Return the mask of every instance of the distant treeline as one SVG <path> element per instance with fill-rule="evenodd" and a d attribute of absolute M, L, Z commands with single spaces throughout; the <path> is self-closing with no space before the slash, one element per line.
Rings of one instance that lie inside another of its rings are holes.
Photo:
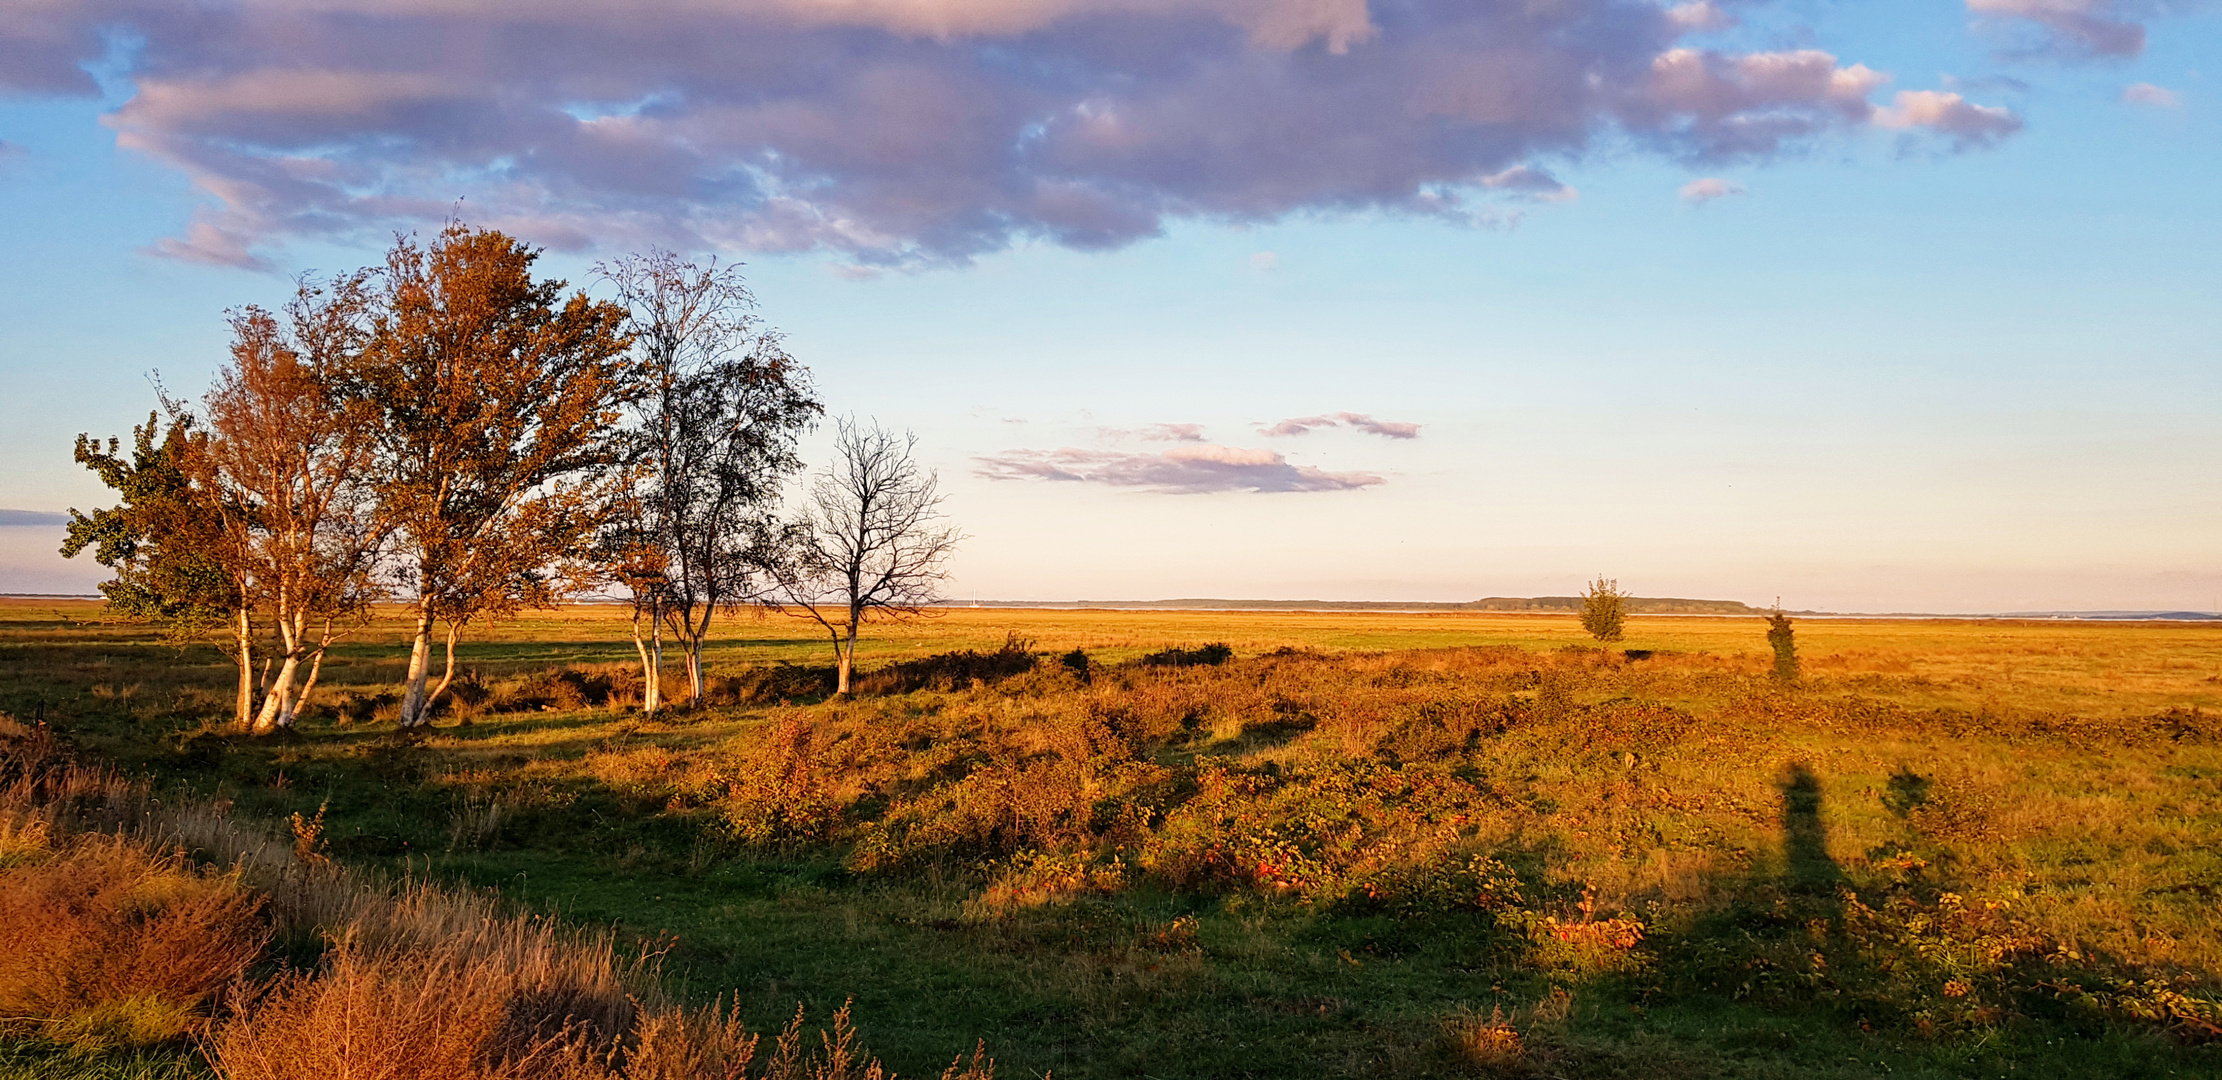
<path fill-rule="evenodd" d="M 974 607 L 1046 608 L 1051 607 L 1168 610 L 1296 610 L 1325 611 L 1502 612 L 1579 613 L 1584 599 L 1578 596 L 1522 598 L 1493 597 L 1467 602 L 1425 602 L 1221 599 L 1195 598 L 1136 601 L 1101 601 L 1085 600 L 1066 602 L 1004 601 L 964 601 Z M 1674 598 L 1628 597 L 1625 610 L 1632 614 L 1761 615 L 1763 611 L 1739 601 Z"/>

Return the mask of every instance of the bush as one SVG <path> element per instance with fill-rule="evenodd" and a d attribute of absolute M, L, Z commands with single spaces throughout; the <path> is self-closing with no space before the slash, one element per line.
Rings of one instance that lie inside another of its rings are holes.
<path fill-rule="evenodd" d="M 836 669 L 832 666 L 800 665 L 782 662 L 774 665 L 754 667 L 738 675 L 713 677 L 708 680 L 708 698 L 712 703 L 740 705 L 776 704 L 821 700 L 832 695 L 837 681 Z"/>
<path fill-rule="evenodd" d="M 143 1045 L 181 1039 L 205 1022 L 215 1001 L 260 954 L 270 934 L 257 915 L 262 904 L 234 876 L 204 873 L 176 856 L 158 856 L 118 837 L 88 836 L 42 851 L 28 828 L 14 828 L 7 867 L 0 874 L 0 1002 L 0 1014 L 12 1020 L 39 1022 L 48 1037 L 81 1046 Z"/>
<path fill-rule="evenodd" d="M 1596 640 L 1606 642 L 1622 640 L 1627 594 L 1619 590 L 1616 579 L 1606 579 L 1601 576 L 1587 586 L 1582 596 L 1581 624 Z"/>
<path fill-rule="evenodd" d="M 916 660 L 899 662 L 858 677 L 855 686 L 857 693 L 876 694 L 908 693 L 923 690 L 951 690 L 969 686 L 976 682 L 989 684 L 1032 671 L 1038 662 L 1031 650 L 1032 641 L 1011 633 L 1000 648 L 992 652 L 965 650 L 942 653 Z"/>
<path fill-rule="evenodd" d="M 1792 624 L 1785 613 L 1778 609 L 1768 615 L 1768 626 L 1767 639 L 1774 653 L 1773 674 L 1775 678 L 1786 681 L 1795 680 L 1800 672 Z"/>
<path fill-rule="evenodd" d="M 1144 656 L 1140 662 L 1145 665 L 1152 666 L 1186 667 L 1193 666 L 1216 666 L 1224 663 L 1234 656 L 1231 647 L 1224 643 L 1210 643 L 1194 649 L 1171 648 Z"/>

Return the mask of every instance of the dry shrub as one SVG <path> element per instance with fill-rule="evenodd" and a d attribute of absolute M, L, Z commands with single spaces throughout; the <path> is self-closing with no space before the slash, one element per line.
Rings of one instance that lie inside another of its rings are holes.
<path fill-rule="evenodd" d="M 1031 651 L 1032 641 L 1011 633 L 999 649 L 988 653 L 969 649 L 942 653 L 914 660 L 898 662 L 860 676 L 854 685 L 858 694 L 897 694 L 929 689 L 946 691 L 981 684 L 991 684 L 1034 670 L 1039 660 Z"/>
<path fill-rule="evenodd" d="M 774 665 L 755 667 L 736 675 L 707 678 L 706 703 L 722 705 L 753 705 L 818 700 L 831 696 L 836 686 L 836 669 L 829 665 L 798 665 L 783 661 Z"/>
<path fill-rule="evenodd" d="M 8 830 L 15 857 L 0 873 L 0 991 L 0 1015 L 43 1022 L 51 1036 L 83 1044 L 143 1044 L 179 1038 L 199 1026 L 217 996 L 236 981 L 259 954 L 270 933 L 258 916 L 260 900 L 243 889 L 236 876 L 204 873 L 177 856 L 159 856 L 120 838 L 88 835 L 43 852 L 31 851 L 30 840 L 44 830 L 17 822 Z"/>
<path fill-rule="evenodd" d="M 747 1031 L 740 1020 L 737 1001 L 729 1011 L 716 1005 L 693 1011 L 678 1010 L 643 1016 L 637 1025 L 637 1044 L 624 1056 L 623 1069 L 626 1080 L 745 1080 L 761 1038 Z"/>
<path fill-rule="evenodd" d="M 1501 1073 L 1519 1070 L 1525 1063 L 1527 1052 L 1522 1036 L 1499 1004 L 1486 1019 L 1475 1013 L 1461 1013 L 1450 1018 L 1445 1025 L 1445 1036 L 1453 1051 L 1461 1057 L 1489 1072 Z"/>
<path fill-rule="evenodd" d="M 580 1057 L 588 1034 L 578 1025 L 559 1023 L 549 1030 L 535 1018 L 514 1015 L 526 991 L 523 978 L 494 957 L 474 954 L 462 943 L 445 943 L 429 949 L 373 955 L 351 941 L 334 948 L 322 973 L 280 978 L 257 1008 L 221 1028 L 211 1043 L 211 1057 L 227 1080 L 490 1080 L 561 1074 Z"/>
<path fill-rule="evenodd" d="M 735 836 L 749 844 L 770 845 L 827 839 L 842 826 L 842 803 L 834 795 L 826 767 L 817 759 L 814 726 L 801 714 L 783 716 L 754 749 L 737 762 L 722 811 Z"/>

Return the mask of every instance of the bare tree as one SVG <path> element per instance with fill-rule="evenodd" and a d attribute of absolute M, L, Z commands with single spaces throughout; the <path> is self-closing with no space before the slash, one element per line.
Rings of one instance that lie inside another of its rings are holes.
<path fill-rule="evenodd" d="M 596 267 L 624 302 L 645 392 L 636 404 L 637 423 L 632 432 L 638 482 L 626 494 L 604 544 L 612 575 L 633 595 L 635 641 L 644 676 L 643 710 L 653 713 L 661 702 L 662 630 L 673 630 L 685 655 L 691 703 L 699 705 L 704 697 L 703 648 L 714 614 L 760 598 L 773 582 L 764 572 L 778 535 L 777 504 L 786 480 L 801 467 L 795 442 L 823 410 L 812 394 L 807 370 L 784 351 L 780 334 L 763 327 L 736 265 L 695 264 L 665 250 Z"/>
<path fill-rule="evenodd" d="M 373 574 L 386 531 L 376 514 L 369 478 L 375 450 L 372 409 L 337 392 L 336 374 L 352 363 L 368 339 L 369 276 L 360 272 L 320 287 L 303 282 L 281 318 L 254 306 L 232 314 L 232 357 L 205 400 L 209 429 L 189 456 L 192 480 L 207 491 L 221 527 L 218 560 L 233 570 L 252 605 L 269 613 L 277 636 L 276 669 L 249 728 L 257 735 L 290 726 L 314 691 L 326 650 L 358 624 L 378 592 Z"/>
<path fill-rule="evenodd" d="M 375 480 L 381 514 L 393 524 L 402 559 L 396 583 L 417 608 L 400 725 L 421 727 L 454 675 L 454 646 L 462 628 L 477 617 L 550 604 L 579 581 L 572 564 L 588 547 L 622 482 L 621 411 L 639 387 L 632 377 L 622 308 L 565 292 L 565 282 L 532 277 L 537 251 L 502 233 L 455 224 L 425 248 L 406 236 L 396 241 L 379 276 L 380 294 L 369 341 L 348 375 L 348 390 L 378 410 Z M 445 624 L 447 667 L 438 685 L 427 689 L 432 630 Z"/>
<path fill-rule="evenodd" d="M 815 620 L 831 635 L 838 665 L 837 694 L 849 694 L 855 647 L 861 625 L 875 613 L 897 619 L 914 616 L 939 599 L 938 589 L 947 576 L 945 565 L 962 535 L 944 524 L 936 474 L 921 470 L 913 456 L 915 434 L 895 435 L 874 423 L 863 427 L 845 418 L 836 422 L 835 460 L 811 482 L 801 521 L 791 528 L 786 556 L 774 565 L 781 584 L 777 605 Z"/>

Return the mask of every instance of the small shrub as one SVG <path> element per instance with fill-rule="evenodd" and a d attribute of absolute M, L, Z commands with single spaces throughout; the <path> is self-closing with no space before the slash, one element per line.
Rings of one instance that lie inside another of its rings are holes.
<path fill-rule="evenodd" d="M 1215 666 L 1225 663 L 1234 656 L 1231 647 L 1224 643 L 1210 643 L 1193 649 L 1174 647 L 1144 656 L 1140 662 L 1148 666 L 1185 667 L 1196 666 Z"/>
<path fill-rule="evenodd" d="M 1452 1017 L 1445 1025 L 1446 1038 L 1457 1055 L 1487 1071 L 1500 1073 L 1518 1069 L 1525 1063 L 1526 1049 L 1521 1035 L 1499 1005 L 1493 1007 L 1491 1015 L 1485 1018 L 1477 1014 L 1465 1013 Z"/>
<path fill-rule="evenodd" d="M 262 904 L 234 876 L 205 874 L 177 857 L 159 857 L 119 838 L 94 836 L 13 863 L 0 876 L 0 1000 L 0 1016 L 42 1023 L 56 1036 L 85 1045 L 145 1044 L 183 1038 L 202 1022 L 219 994 L 234 983 L 261 952 L 270 934 L 257 915 Z"/>
<path fill-rule="evenodd" d="M 814 730 L 807 717 L 791 714 L 782 718 L 760 743 L 740 761 L 721 808 L 735 839 L 758 847 L 829 839 L 843 822 L 842 804 L 835 797 L 814 751 Z"/>
<path fill-rule="evenodd" d="M 1785 613 L 1778 609 L 1768 615 L 1768 626 L 1767 639 L 1774 654 L 1773 675 L 1777 680 L 1794 681 L 1799 676 L 1799 666 L 1792 623 Z"/>
<path fill-rule="evenodd" d="M 1619 589 L 1615 579 L 1606 579 L 1600 576 L 1586 587 L 1582 597 L 1580 619 L 1582 628 L 1602 643 L 1622 640 L 1627 594 Z"/>
<path fill-rule="evenodd" d="M 754 667 L 738 675 L 713 677 L 708 680 L 707 697 L 714 704 L 751 705 L 822 700 L 832 695 L 838 677 L 833 666 L 799 665 L 781 662 L 773 665 Z"/>
<path fill-rule="evenodd" d="M 1091 660 L 1083 649 L 1076 648 L 1059 657 L 1060 664 L 1080 677 L 1085 682 L 1092 677 Z"/>
<path fill-rule="evenodd" d="M 1038 662 L 1031 650 L 1032 642 L 1011 632 L 996 651 L 959 650 L 897 663 L 858 677 L 855 686 L 857 692 L 867 694 L 892 694 L 928 690 L 952 690 L 969 686 L 976 682 L 990 684 L 1032 671 Z"/>

